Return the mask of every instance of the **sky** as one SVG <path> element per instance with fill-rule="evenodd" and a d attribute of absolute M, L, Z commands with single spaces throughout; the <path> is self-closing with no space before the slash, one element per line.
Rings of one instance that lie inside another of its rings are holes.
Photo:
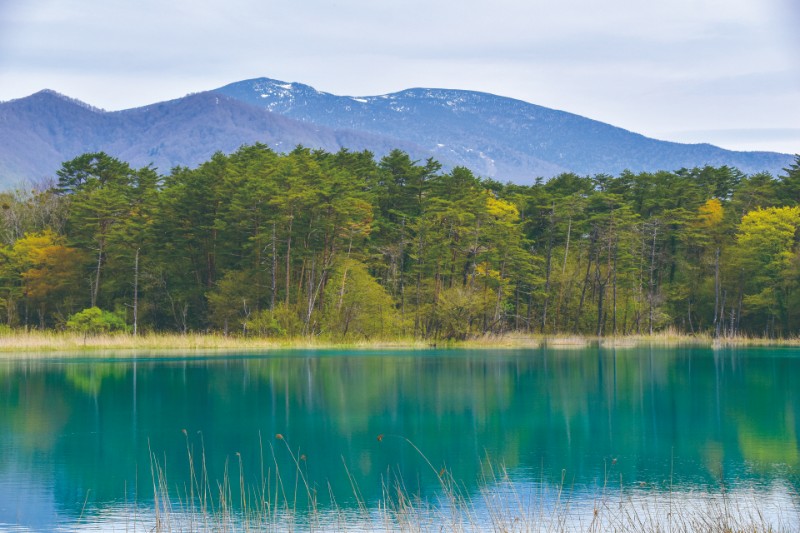
<path fill-rule="evenodd" d="M 351 96 L 374 96 L 416 86 L 484 91 L 586 116 L 655 138 L 684 142 L 708 142 L 730 149 L 800 153 L 800 3 L 796 0 L 671 0 L 662 3 L 637 0 L 406 0 L 402 2 L 379 0 L 0 0 L 0 101 L 24 97 L 47 87 L 105 110 L 132 108 L 257 77 L 305 83 L 322 91 Z"/>

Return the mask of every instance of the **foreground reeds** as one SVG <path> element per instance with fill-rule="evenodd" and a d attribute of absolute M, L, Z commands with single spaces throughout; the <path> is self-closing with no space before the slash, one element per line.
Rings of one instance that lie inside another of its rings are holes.
<path fill-rule="evenodd" d="M 167 478 L 164 464 L 151 452 L 153 506 L 136 506 L 134 517 L 126 521 L 126 530 L 160 532 L 185 531 L 338 531 L 569 532 L 668 532 L 751 533 L 795 531 L 800 527 L 800 513 L 794 497 L 777 497 L 773 494 L 743 488 L 734 492 L 673 491 L 671 486 L 657 490 L 637 487 L 614 486 L 613 469 L 608 465 L 603 485 L 590 492 L 579 493 L 566 482 L 566 474 L 559 485 L 514 480 L 504 466 L 487 458 L 482 463 L 478 489 L 470 491 L 462 480 L 455 480 L 447 468 L 437 470 L 411 441 L 401 436 L 377 437 L 400 439 L 420 455 L 422 469 L 434 477 L 435 495 L 424 497 L 409 488 L 398 472 L 389 469 L 381 478 L 381 497 L 376 501 L 365 501 L 355 478 L 345 462 L 342 469 L 352 488 L 352 494 L 335 495 L 329 484 L 321 486 L 307 477 L 305 458 L 279 434 L 262 450 L 261 481 L 248 487 L 240 454 L 227 463 L 221 480 L 210 479 L 203 450 L 196 457 L 187 439 L 189 478 L 173 485 Z M 283 473 L 277 465 L 288 456 L 291 469 Z M 337 499 L 354 502 L 345 507 L 338 505 Z"/>

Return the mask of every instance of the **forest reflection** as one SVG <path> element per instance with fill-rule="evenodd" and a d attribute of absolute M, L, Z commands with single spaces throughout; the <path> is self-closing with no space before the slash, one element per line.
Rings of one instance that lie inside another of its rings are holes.
<path fill-rule="evenodd" d="M 74 362 L 10 361 L 0 366 L 0 484 L 24 495 L 34 486 L 51 495 L 56 511 L 76 515 L 85 506 L 99 508 L 113 501 L 148 501 L 152 498 L 151 451 L 176 485 L 188 477 L 188 454 L 204 455 L 212 480 L 240 463 L 245 483 L 259 486 L 265 469 L 294 473 L 292 454 L 304 456 L 303 469 L 312 485 L 327 496 L 329 482 L 340 506 L 355 504 L 348 469 L 367 503 L 381 499 L 381 480 L 393 475 L 404 479 L 410 492 L 428 494 L 437 490 L 433 469 L 446 468 L 471 491 L 481 483 L 481 462 L 501 465 L 519 482 L 568 483 L 572 491 L 588 494 L 607 483 L 657 490 L 711 489 L 745 483 L 765 486 L 777 481 L 797 486 L 800 359 L 791 349 L 757 349 L 653 348 L 617 350 L 593 346 L 585 349 L 564 349 L 395 352 L 295 352 L 259 357 Z"/>

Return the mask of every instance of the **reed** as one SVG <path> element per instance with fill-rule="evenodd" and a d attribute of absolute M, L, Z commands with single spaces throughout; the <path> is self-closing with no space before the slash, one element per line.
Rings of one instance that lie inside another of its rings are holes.
<path fill-rule="evenodd" d="M 546 347 L 559 349 L 582 348 L 593 345 L 611 348 L 624 348 L 640 346 L 667 346 L 686 345 L 718 347 L 777 346 L 800 346 L 800 337 L 783 338 L 779 339 L 738 336 L 716 338 L 706 335 L 688 335 L 672 331 L 665 331 L 650 335 L 637 335 L 597 337 L 574 335 L 539 335 L 516 332 L 501 334 L 488 334 L 460 341 L 435 341 L 410 337 L 375 339 L 346 340 L 312 336 L 289 338 L 276 338 L 229 336 L 213 333 L 189 333 L 185 334 L 147 333 L 135 336 L 119 333 L 85 337 L 80 334 L 48 330 L 12 330 L 0 333 L 0 358 L 25 357 L 71 357 L 75 356 L 120 357 L 206 356 L 215 354 L 246 353 L 280 350 L 310 350 L 335 349 L 378 350 L 447 348 L 478 349 L 520 349 Z"/>
<path fill-rule="evenodd" d="M 613 464 L 606 464 L 606 475 L 594 498 L 577 497 L 564 472 L 559 485 L 520 483 L 514 480 L 503 464 L 488 457 L 482 460 L 478 491 L 471 492 L 445 468 L 437 469 L 410 439 L 394 435 L 379 436 L 380 441 L 392 439 L 418 452 L 425 470 L 429 468 L 438 481 L 436 496 L 426 498 L 410 490 L 397 470 L 389 470 L 381 479 L 381 497 L 378 501 L 366 502 L 346 462 L 343 467 L 352 488 L 351 495 L 334 495 L 329 482 L 327 486 L 331 503 L 320 505 L 314 482 L 308 479 L 304 456 L 279 433 L 269 445 L 270 461 L 264 462 L 262 446 L 261 481 L 254 486 L 246 485 L 243 465 L 238 454 L 236 465 L 237 480 L 226 465 L 222 480 L 210 481 L 206 468 L 204 451 L 197 459 L 187 436 L 189 478 L 185 484 L 173 486 L 168 482 L 165 464 L 151 451 L 153 506 L 149 516 L 135 518 L 134 525 L 153 532 L 190 531 L 252 532 L 261 531 L 393 531 L 412 532 L 435 531 L 470 532 L 487 531 L 510 532 L 659 532 L 758 533 L 794 531 L 800 526 L 800 511 L 796 503 L 769 515 L 763 512 L 764 500 L 755 490 L 733 495 L 726 493 L 691 493 L 657 492 L 625 487 L 620 479 L 617 487 Z M 292 472 L 280 472 L 278 456 L 288 457 Z M 355 507 L 343 508 L 336 503 L 338 497 L 355 499 Z"/>
<path fill-rule="evenodd" d="M 47 330 L 14 330 L 0 334 L 0 357 L 19 354 L 24 354 L 29 357 L 39 353 L 48 357 L 98 355 L 112 357 L 116 355 L 126 357 L 135 352 L 135 356 L 163 356 L 165 351 L 178 356 L 198 354 L 256 352 L 272 350 L 344 348 L 365 349 L 418 349 L 430 347 L 426 341 L 411 339 L 392 339 L 350 342 L 332 341 L 313 336 L 292 338 L 276 338 L 227 336 L 215 333 L 189 333 L 185 334 L 149 333 L 134 336 L 122 333 L 104 334 L 85 337 L 80 334 Z"/>

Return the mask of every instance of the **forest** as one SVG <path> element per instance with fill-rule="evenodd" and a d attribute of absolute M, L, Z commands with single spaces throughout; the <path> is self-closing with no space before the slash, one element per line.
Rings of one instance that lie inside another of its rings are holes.
<path fill-rule="evenodd" d="M 603 336 L 645 334 L 666 330 L 687 334 L 783 338 L 800 334 L 800 157 L 778 177 L 765 173 L 749 175 L 725 166 L 642 173 L 584 176 L 567 173 L 523 186 L 480 178 L 462 167 L 446 171 L 435 160 L 415 161 L 398 149 L 378 160 L 369 152 L 328 152 L 298 147 L 285 155 L 255 143 L 226 156 L 220 152 L 195 169 L 178 167 L 163 175 L 150 166 L 137 169 L 104 153 L 87 153 L 65 163 L 51 180 L 0 194 L 0 319 L 5 329 L 79 329 L 98 323 L 107 331 L 148 332 L 219 332 L 227 335 L 345 339 L 397 338 L 455 339 L 512 332 Z"/>

